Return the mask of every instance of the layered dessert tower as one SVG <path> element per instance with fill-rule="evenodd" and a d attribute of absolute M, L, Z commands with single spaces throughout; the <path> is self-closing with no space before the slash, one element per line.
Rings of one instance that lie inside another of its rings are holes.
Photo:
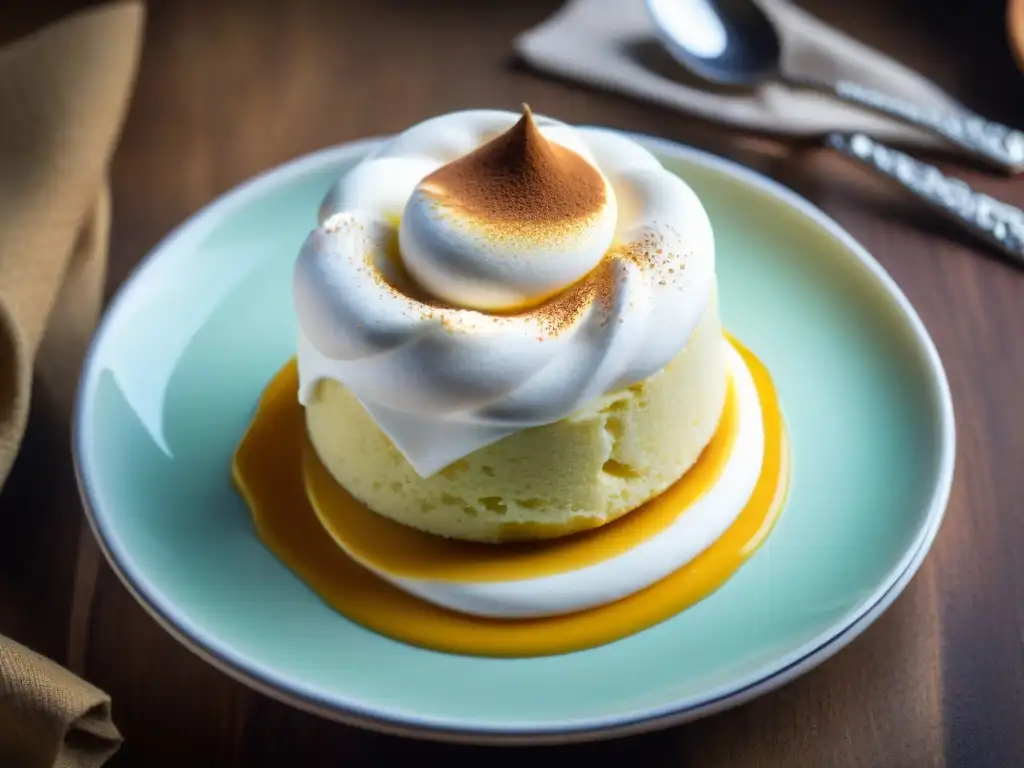
<path fill-rule="evenodd" d="M 337 184 L 323 204 L 320 226 L 304 247 L 295 272 L 295 302 L 302 330 L 299 345 L 300 394 L 314 447 L 337 481 L 377 513 L 431 533 L 459 539 L 493 542 L 555 537 L 603 525 L 660 493 L 684 474 L 711 439 L 723 410 L 727 381 L 727 351 L 718 316 L 711 226 L 693 190 L 634 142 L 613 133 L 586 133 L 534 116 L 482 111 L 449 114 L 418 125 L 369 158 Z"/>
<path fill-rule="evenodd" d="M 766 537 L 785 497 L 787 452 L 772 379 L 753 355 L 723 333 L 719 316 L 714 239 L 708 216 L 693 190 L 636 141 L 610 130 L 578 129 L 525 110 L 521 113 L 472 109 L 431 118 L 380 144 L 332 186 L 295 263 L 293 293 L 300 328 L 296 360 L 276 376 L 235 459 L 235 475 L 265 542 L 344 614 L 394 637 L 435 648 L 504 655 L 579 648 L 636 631 L 666 618 L 725 582 Z M 539 635 L 533 621 L 560 621 Z"/>

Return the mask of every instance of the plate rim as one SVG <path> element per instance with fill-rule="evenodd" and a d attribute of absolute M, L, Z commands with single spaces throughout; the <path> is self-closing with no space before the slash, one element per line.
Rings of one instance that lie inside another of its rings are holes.
<path fill-rule="evenodd" d="M 177 611 L 145 577 L 94 506 L 95 494 L 87 474 L 86 413 L 99 351 L 118 314 L 162 254 L 173 250 L 179 238 L 229 209 L 241 205 L 265 187 L 365 153 L 390 136 L 369 137 L 317 150 L 272 167 L 236 185 L 197 210 L 157 242 L 129 273 L 108 304 L 90 340 L 76 390 L 71 433 L 72 456 L 78 490 L 91 531 L 109 565 L 130 594 L 168 634 L 208 664 L 254 690 L 296 708 L 335 721 L 389 734 L 444 742 L 511 746 L 571 743 L 623 737 L 673 726 L 742 704 L 792 681 L 838 652 L 870 626 L 902 592 L 926 557 L 945 517 L 955 469 L 956 428 L 950 387 L 938 351 L 915 309 L 886 270 L 856 239 L 820 208 L 782 184 L 736 162 L 678 142 L 633 132 L 619 131 L 661 156 L 694 163 L 780 200 L 829 235 L 894 302 L 926 365 L 937 422 L 938 464 L 928 508 L 917 535 L 898 562 L 869 595 L 815 637 L 752 674 L 697 696 L 632 714 L 559 720 L 553 723 L 505 723 L 457 724 L 450 719 L 383 711 L 374 706 L 324 696 L 284 678 L 255 660 L 234 652 Z M 577 126 L 585 129 L 614 130 L 603 126 Z"/>

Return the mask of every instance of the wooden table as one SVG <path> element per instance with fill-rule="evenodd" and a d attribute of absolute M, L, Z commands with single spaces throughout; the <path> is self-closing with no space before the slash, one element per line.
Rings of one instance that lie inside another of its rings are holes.
<path fill-rule="evenodd" d="M 517 107 L 521 101 L 571 122 L 600 123 L 680 140 L 739 160 L 797 190 L 830 213 L 880 259 L 914 303 L 934 337 L 951 378 L 959 429 L 958 469 L 945 525 L 921 572 L 891 609 L 848 649 L 797 681 L 744 707 L 662 733 L 597 745 L 521 751 L 447 747 L 381 736 L 319 720 L 249 691 L 177 646 L 139 607 L 89 545 L 76 566 L 81 518 L 67 464 L 64 428 L 37 414 L 15 475 L 4 492 L 3 507 L 35 510 L 31 517 L 0 514 L 0 630 L 68 664 L 113 694 L 115 716 L 128 740 L 114 766 L 189 766 L 380 765 L 394 759 L 463 757 L 491 764 L 581 759 L 603 764 L 777 766 L 918 766 L 923 743 L 953 766 L 1024 766 L 1024 431 L 1024 276 L 829 152 L 739 136 L 659 109 L 537 77 L 510 62 L 509 39 L 557 8 L 558 0 L 464 3 L 459 0 L 289 3 L 180 0 L 151 3 L 146 45 L 135 97 L 113 168 L 114 218 L 109 284 L 111 293 L 163 234 L 197 209 L 251 175 L 308 151 L 359 137 L 396 131 L 431 114 L 472 106 Z M 849 2 L 807 2 L 812 9 L 925 71 L 976 109 L 1002 120 L 1024 124 L 1024 85 L 1005 44 L 1001 0 L 949 3 L 942 11 L 928 0 Z M 898 733 L 887 719 L 885 695 L 874 684 L 894 646 L 921 660 L 921 705 L 933 711 L 924 733 Z M 82 3 L 14 2 L 0 6 L 0 36 L 9 38 Z M 1016 204 L 1024 204 L 1024 182 L 963 171 L 968 182 Z M 40 482 L 42 461 L 59 481 Z"/>

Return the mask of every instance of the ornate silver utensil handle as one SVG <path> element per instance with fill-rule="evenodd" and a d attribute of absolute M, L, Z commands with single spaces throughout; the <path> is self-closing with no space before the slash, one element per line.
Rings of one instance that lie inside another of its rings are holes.
<path fill-rule="evenodd" d="M 935 135 L 966 154 L 1011 175 L 1024 169 L 1024 132 L 986 119 L 965 109 L 952 111 L 921 107 L 903 99 L 851 81 L 827 82 L 794 77 L 794 82 L 829 93 L 847 102 L 899 120 L 922 129 Z"/>
<path fill-rule="evenodd" d="M 1016 207 L 975 191 L 963 181 L 946 176 L 936 168 L 880 143 L 863 134 L 832 133 L 827 136 L 826 143 L 846 156 L 896 181 L 912 194 L 968 231 L 998 248 L 1019 266 L 1024 267 L 1024 211 Z"/>

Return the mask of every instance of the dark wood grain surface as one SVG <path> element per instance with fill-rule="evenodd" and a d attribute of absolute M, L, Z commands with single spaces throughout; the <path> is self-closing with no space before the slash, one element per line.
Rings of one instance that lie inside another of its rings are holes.
<path fill-rule="evenodd" d="M 536 76 L 510 61 L 509 40 L 556 9 L 559 0 L 492 2 L 374 0 L 365 2 L 173 0 L 150 3 L 146 42 L 135 97 L 113 167 L 114 219 L 108 289 L 112 293 L 142 255 L 182 219 L 247 177 L 303 153 L 350 139 L 399 130 L 427 116 L 457 108 L 530 106 L 570 122 L 597 123 L 674 138 L 736 159 L 799 191 L 846 226 L 890 270 L 932 332 L 950 377 L 958 420 L 958 466 L 946 522 L 921 572 L 889 611 L 849 648 L 799 680 L 746 706 L 665 732 L 600 744 L 549 749 L 501 750 L 435 745 L 381 736 L 319 720 L 258 695 L 211 668 L 178 645 L 143 612 L 99 558 L 82 529 L 62 426 L 38 414 L 0 509 L 33 509 L 33 515 L 0 515 L 0 630 L 68 664 L 113 695 L 115 716 L 128 741 L 113 766 L 217 766 L 382 765 L 391 760 L 473 759 L 491 765 L 584 760 L 596 765 L 905 766 L 938 763 L 1005 768 L 1024 764 L 1024 446 L 1024 273 L 1000 262 L 941 222 L 827 151 L 743 136 L 666 111 Z M 927 0 L 817 1 L 803 4 L 932 76 L 971 106 L 997 119 L 1024 125 L 1024 79 L 1015 68 L 1005 38 L 1003 4 L 996 0 L 932 3 Z M 11 38 L 82 3 L 13 3 L 0 3 L 0 38 Z M 1024 205 L 1024 182 L 957 170 L 970 184 L 1011 202 Z"/>

